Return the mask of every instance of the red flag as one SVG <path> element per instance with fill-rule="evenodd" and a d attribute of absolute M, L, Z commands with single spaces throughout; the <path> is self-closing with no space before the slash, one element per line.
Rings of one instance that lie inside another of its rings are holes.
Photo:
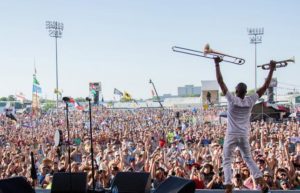
<path fill-rule="evenodd" d="M 76 109 L 80 110 L 84 110 L 84 108 L 80 105 L 72 98 L 70 98 L 69 102 L 73 104 L 74 105 Z"/>
<path fill-rule="evenodd" d="M 75 100 L 72 98 L 70 98 L 69 102 L 75 104 Z"/>

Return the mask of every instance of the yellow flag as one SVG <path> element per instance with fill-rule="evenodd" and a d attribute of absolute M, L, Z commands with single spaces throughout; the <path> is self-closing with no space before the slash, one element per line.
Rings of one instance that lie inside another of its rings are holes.
<path fill-rule="evenodd" d="M 132 100 L 132 99 L 131 95 L 127 92 L 125 91 L 123 96 L 124 98 L 124 99 L 128 100 Z"/>

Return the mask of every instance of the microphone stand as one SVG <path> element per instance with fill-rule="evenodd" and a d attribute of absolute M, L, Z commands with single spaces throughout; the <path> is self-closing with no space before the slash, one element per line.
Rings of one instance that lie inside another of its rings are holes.
<path fill-rule="evenodd" d="M 69 122 L 68 113 L 69 115 L 68 101 L 69 103 L 70 99 L 69 97 L 63 97 L 64 102 L 65 100 L 66 106 L 66 116 L 67 128 L 68 142 L 67 140 L 68 150 L 68 158 L 69 172 L 71 175 L 71 157 L 70 142 L 70 135 Z"/>
<path fill-rule="evenodd" d="M 67 140 L 68 150 L 68 159 L 69 175 L 70 191 L 71 193 L 73 189 L 72 186 L 72 178 L 71 174 L 72 176 L 71 169 L 71 158 L 70 141 L 70 137 L 69 120 L 69 108 L 68 103 L 70 102 L 70 98 L 68 97 L 63 97 L 63 100 L 66 104 L 66 114 L 67 128 L 68 142 Z"/>
<path fill-rule="evenodd" d="M 32 150 L 30 154 L 31 160 L 31 174 L 32 184 L 31 184 L 34 189 L 36 184 L 37 178 L 37 174 L 35 166 L 34 155 Z"/>
<path fill-rule="evenodd" d="M 88 96 L 86 99 L 88 101 L 89 105 L 89 110 L 90 126 L 90 140 L 91 146 L 90 150 L 92 163 L 92 182 L 93 186 L 92 189 L 93 193 L 95 192 L 95 185 L 94 170 L 94 158 L 93 143 L 92 127 L 92 120 L 91 105 L 91 100 Z"/>
<path fill-rule="evenodd" d="M 34 139 L 33 141 L 34 133 L 33 135 L 34 131 L 32 120 L 32 116 L 31 118 L 31 122 L 30 123 L 32 135 L 31 137 L 32 141 L 33 144 L 31 148 L 32 148 L 31 151 L 30 155 L 31 159 L 31 172 L 30 170 L 31 174 L 32 184 L 31 184 L 33 188 L 35 188 L 37 180 L 37 173 L 35 165 L 34 155 L 33 151 L 34 147 Z"/>

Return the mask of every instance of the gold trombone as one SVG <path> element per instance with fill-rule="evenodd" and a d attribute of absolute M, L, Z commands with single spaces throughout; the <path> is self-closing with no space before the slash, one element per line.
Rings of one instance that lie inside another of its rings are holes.
<path fill-rule="evenodd" d="M 275 61 L 276 65 L 276 68 L 286 67 L 288 65 L 288 61 L 289 62 L 295 63 L 295 57 L 292 57 L 292 58 L 285 60 L 279 61 Z M 268 70 L 270 69 L 270 65 L 269 63 L 267 64 L 259 65 L 256 67 L 260 68 L 260 67 L 264 70 Z"/>
<path fill-rule="evenodd" d="M 210 44 L 206 44 L 203 52 L 186 48 L 175 46 L 171 47 L 174 52 L 177 52 L 191 55 L 203 57 L 213 59 L 217 57 L 219 57 L 223 60 L 222 61 L 231 63 L 239 65 L 241 65 L 245 63 L 245 60 L 241 58 L 236 57 L 221 53 L 211 49 L 209 45 Z"/>

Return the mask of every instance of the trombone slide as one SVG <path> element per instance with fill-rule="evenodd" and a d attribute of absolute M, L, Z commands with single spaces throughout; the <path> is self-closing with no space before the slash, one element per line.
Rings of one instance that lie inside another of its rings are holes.
<path fill-rule="evenodd" d="M 209 48 L 209 45 L 206 45 L 204 51 L 204 52 L 196 50 L 186 48 L 175 46 L 172 47 L 173 52 L 177 52 L 190 55 L 202 57 L 212 59 L 219 57 L 223 60 L 222 61 L 239 65 L 241 65 L 245 63 L 245 60 L 241 58 L 236 57 L 224 54 L 214 51 Z"/>

